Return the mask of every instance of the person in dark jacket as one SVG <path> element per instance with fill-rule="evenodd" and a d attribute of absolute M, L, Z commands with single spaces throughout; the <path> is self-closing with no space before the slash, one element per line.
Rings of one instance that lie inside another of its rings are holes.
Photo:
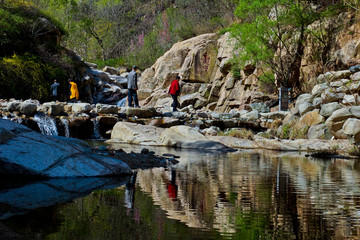
<path fill-rule="evenodd" d="M 58 89 L 60 84 L 56 82 L 58 81 L 56 80 L 54 80 L 54 82 L 51 86 L 50 91 L 52 98 L 53 102 L 54 101 L 58 100 Z"/>
<path fill-rule="evenodd" d="M 179 85 L 180 78 L 178 75 L 175 80 L 173 80 L 170 86 L 168 93 L 172 96 L 173 100 L 172 106 L 173 110 L 173 111 L 177 111 L 177 107 L 179 103 L 178 102 L 178 96 L 180 96 L 180 83 Z"/>
<path fill-rule="evenodd" d="M 134 65 L 131 72 L 128 74 L 127 78 L 128 96 L 128 105 L 129 107 L 133 107 L 132 100 L 134 100 L 135 106 L 135 107 L 139 107 L 139 105 L 137 95 L 137 91 L 138 87 L 137 82 L 137 74 L 136 69 L 137 71 L 137 66 Z"/>

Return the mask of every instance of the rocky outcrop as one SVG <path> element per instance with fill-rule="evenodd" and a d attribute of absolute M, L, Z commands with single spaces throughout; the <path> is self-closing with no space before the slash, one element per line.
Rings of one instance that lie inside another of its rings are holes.
<path fill-rule="evenodd" d="M 130 168 L 120 160 L 115 159 L 94 154 L 91 149 L 85 142 L 76 139 L 41 135 L 19 124 L 6 120 L 0 119 L 0 164 L 1 166 L 0 175 L 22 175 L 48 177 L 83 177 L 106 176 L 112 176 L 131 173 Z"/>
<path fill-rule="evenodd" d="M 214 34 L 206 34 L 198 36 L 176 44 L 172 48 L 156 61 L 152 67 L 144 71 L 140 85 L 139 95 L 146 106 L 159 106 L 161 101 L 170 102 L 167 93 L 167 89 L 174 78 L 179 75 L 183 80 L 181 84 L 182 91 L 182 95 L 180 99 L 181 107 L 185 107 L 191 105 L 196 109 L 208 109 L 223 112 L 227 112 L 235 108 L 243 109 L 249 107 L 249 104 L 256 102 L 266 102 L 271 98 L 258 90 L 258 74 L 255 70 L 255 67 L 251 65 L 246 66 L 241 72 L 241 76 L 235 76 L 230 71 L 232 66 L 231 61 L 234 53 L 236 53 L 234 40 L 230 38 L 230 34 L 228 33 L 221 36 Z"/>
<path fill-rule="evenodd" d="M 127 143 L 144 145 L 159 146 L 164 146 L 189 149 L 214 150 L 229 150 L 226 146 L 210 140 L 200 133 L 194 129 L 190 127 L 186 126 L 176 126 L 165 129 L 157 127 L 137 124 L 133 123 L 125 122 L 118 122 L 112 131 L 111 139 L 106 142 L 113 143 L 123 142 Z"/>

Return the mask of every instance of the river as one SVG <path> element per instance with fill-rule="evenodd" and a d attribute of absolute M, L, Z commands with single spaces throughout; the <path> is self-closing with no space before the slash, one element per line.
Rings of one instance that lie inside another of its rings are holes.
<path fill-rule="evenodd" d="M 180 163 L 174 167 L 139 170 L 132 179 L 122 179 L 119 183 L 87 193 L 82 196 L 64 201 L 56 201 L 52 204 L 36 207 L 27 212 L 1 218 L 0 223 L 0 230 L 13 239 L 25 239 L 75 240 L 149 239 L 356 239 L 360 238 L 360 163 L 355 160 L 333 159 L 311 159 L 295 152 L 287 153 L 264 151 L 240 151 L 229 153 L 204 152 L 161 148 L 149 148 L 158 154 L 171 153 L 179 156 Z M 112 145 L 127 151 L 141 152 L 142 147 L 126 145 Z M 0 203 L 1 209 L 7 209 L 8 205 Z"/>

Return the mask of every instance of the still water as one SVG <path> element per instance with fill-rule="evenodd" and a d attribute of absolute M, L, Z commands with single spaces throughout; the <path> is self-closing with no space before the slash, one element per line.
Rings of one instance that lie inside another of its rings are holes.
<path fill-rule="evenodd" d="M 61 190 L 61 194 L 50 197 L 45 204 L 41 204 L 22 212 L 8 210 L 17 207 L 0 199 L 0 212 L 7 212 L 0 219 L 0 228 L 3 238 L 16 239 L 85 240 L 140 239 L 360 239 L 360 165 L 358 161 L 337 159 L 328 160 L 310 159 L 298 153 L 284 153 L 264 151 L 241 151 L 230 153 L 220 153 L 172 150 L 164 148 L 154 148 L 157 154 L 172 153 L 180 156 L 180 163 L 172 168 L 158 168 L 138 171 L 131 179 L 91 180 L 94 182 L 47 183 L 35 183 Z M 45 188 L 38 193 L 34 185 L 25 199 L 31 199 L 31 195 L 43 194 L 49 198 L 53 193 Z M 140 152 L 141 147 L 125 145 L 114 145 L 115 148 L 122 148 L 126 151 Z M 81 196 L 72 195 L 64 198 L 64 193 L 77 193 L 80 188 L 84 190 Z M 18 190 L 17 187 L 10 190 L 1 190 L 0 195 Z M 20 192 L 27 191 L 26 184 Z"/>

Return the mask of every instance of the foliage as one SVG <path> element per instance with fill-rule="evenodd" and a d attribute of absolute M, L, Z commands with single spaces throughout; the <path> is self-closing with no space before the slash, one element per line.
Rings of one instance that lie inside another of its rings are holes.
<path fill-rule="evenodd" d="M 0 98 L 14 98 L 19 99 L 28 98 L 37 99 L 43 101 L 48 100 L 49 89 L 52 80 L 61 77 L 65 73 L 60 69 L 55 67 L 48 63 L 44 63 L 37 57 L 33 55 L 26 55 L 22 56 L 14 55 L 11 57 L 5 57 L 0 60 L 0 89 L 6 89 L 6 91 L 0 91 Z"/>
<path fill-rule="evenodd" d="M 232 25 L 229 30 L 238 41 L 238 47 L 242 50 L 237 58 L 241 65 L 244 66 L 250 62 L 262 67 L 267 72 L 263 72 L 263 76 L 269 76 L 273 83 L 278 87 L 284 86 L 287 87 L 301 88 L 298 82 L 300 74 L 300 65 L 304 47 L 303 43 L 308 33 L 306 29 L 308 25 L 325 16 L 324 12 L 334 5 L 338 5 L 336 1 L 325 4 L 318 3 L 320 7 L 316 7 L 312 1 L 270 0 L 245 0 L 240 1 L 236 9 L 235 14 L 239 19 L 238 23 Z"/>

